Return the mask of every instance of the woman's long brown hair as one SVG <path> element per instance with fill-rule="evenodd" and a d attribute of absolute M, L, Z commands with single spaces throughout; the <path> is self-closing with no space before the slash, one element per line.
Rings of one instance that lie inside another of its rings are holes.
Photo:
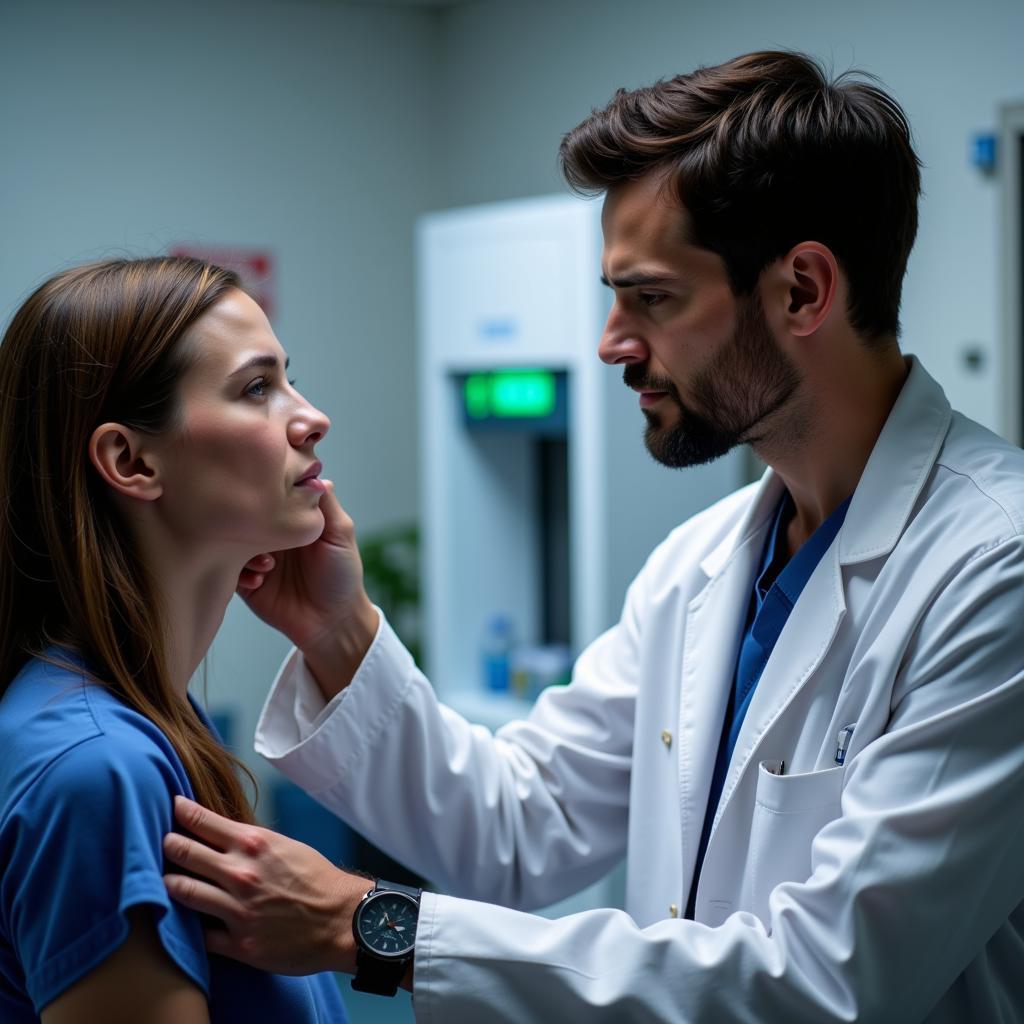
<path fill-rule="evenodd" d="M 233 273 L 189 258 L 104 261 L 64 271 L 41 285 L 17 311 L 0 345 L 0 696 L 26 661 L 56 644 L 78 651 L 96 680 L 162 730 L 183 762 L 199 802 L 236 820 L 253 821 L 253 813 L 236 771 L 250 772 L 214 739 L 188 704 L 175 695 L 168 675 L 166 640 L 159 590 L 87 453 L 90 434 L 101 422 L 114 421 L 154 434 L 173 426 L 178 413 L 176 386 L 187 366 L 186 347 L 178 344 L 186 330 L 239 281 Z"/>

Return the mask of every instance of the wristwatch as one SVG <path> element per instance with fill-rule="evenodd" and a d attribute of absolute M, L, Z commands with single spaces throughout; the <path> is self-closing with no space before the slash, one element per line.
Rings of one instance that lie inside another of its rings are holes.
<path fill-rule="evenodd" d="M 394 996 L 407 968 L 413 957 L 419 910 L 421 890 L 412 887 L 377 879 L 373 888 L 364 895 L 353 916 L 353 932 L 356 944 L 356 972 L 351 983 L 353 989 L 380 995 Z"/>

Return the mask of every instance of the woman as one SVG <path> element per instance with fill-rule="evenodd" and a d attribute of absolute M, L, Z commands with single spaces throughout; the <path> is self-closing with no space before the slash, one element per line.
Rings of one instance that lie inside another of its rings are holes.
<path fill-rule="evenodd" d="M 171 827 L 174 795 L 189 795 L 237 820 L 252 821 L 252 812 L 235 771 L 241 766 L 217 743 L 204 713 L 188 698 L 187 683 L 207 651 L 245 564 L 258 553 L 310 544 L 324 528 L 319 502 L 327 489 L 313 451 L 330 422 L 293 390 L 282 349 L 262 312 L 231 273 L 195 260 L 156 258 L 103 262 L 63 272 L 41 286 L 15 314 L 0 349 L 0 924 L 0 1019 L 6 1024 L 96 1021 L 147 1024 L 235 1021 L 344 1022 L 345 1014 L 333 977 L 294 978 L 273 975 L 206 954 L 201 920 L 168 899 L 162 880 L 161 838 Z"/>

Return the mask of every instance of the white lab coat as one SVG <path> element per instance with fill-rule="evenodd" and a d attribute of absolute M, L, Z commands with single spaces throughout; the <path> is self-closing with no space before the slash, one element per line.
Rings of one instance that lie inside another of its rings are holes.
<path fill-rule="evenodd" d="M 699 882 L 695 922 L 673 917 L 685 907 L 753 573 L 783 485 L 773 473 L 683 524 L 655 551 L 629 590 L 621 620 L 580 655 L 571 686 L 545 692 L 528 720 L 489 734 L 441 705 L 385 622 L 351 685 L 326 708 L 301 660 L 294 652 L 278 677 L 259 725 L 256 747 L 329 809 L 453 895 L 424 895 L 415 962 L 414 1003 L 417 1020 L 437 1022 L 639 1021 L 722 1022 L 1019 1022 L 1024 1013 L 1024 454 L 951 410 L 941 388 L 913 361 L 910 375 L 864 471 L 841 530 L 807 584 L 764 670 L 739 734 Z M 595 910 L 552 921 L 514 909 L 549 904 L 601 876 L 627 853 L 627 911 Z M 844 765 L 835 764 L 837 738 L 853 725 Z"/>

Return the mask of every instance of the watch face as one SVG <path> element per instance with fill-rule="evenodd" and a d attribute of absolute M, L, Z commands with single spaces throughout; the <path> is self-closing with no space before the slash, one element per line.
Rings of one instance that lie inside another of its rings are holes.
<path fill-rule="evenodd" d="M 414 946 L 418 914 L 418 907 L 415 900 L 405 894 L 392 892 L 383 892 L 369 897 L 360 908 L 357 925 L 359 937 L 367 948 L 380 956 L 400 958 L 409 954 Z"/>

